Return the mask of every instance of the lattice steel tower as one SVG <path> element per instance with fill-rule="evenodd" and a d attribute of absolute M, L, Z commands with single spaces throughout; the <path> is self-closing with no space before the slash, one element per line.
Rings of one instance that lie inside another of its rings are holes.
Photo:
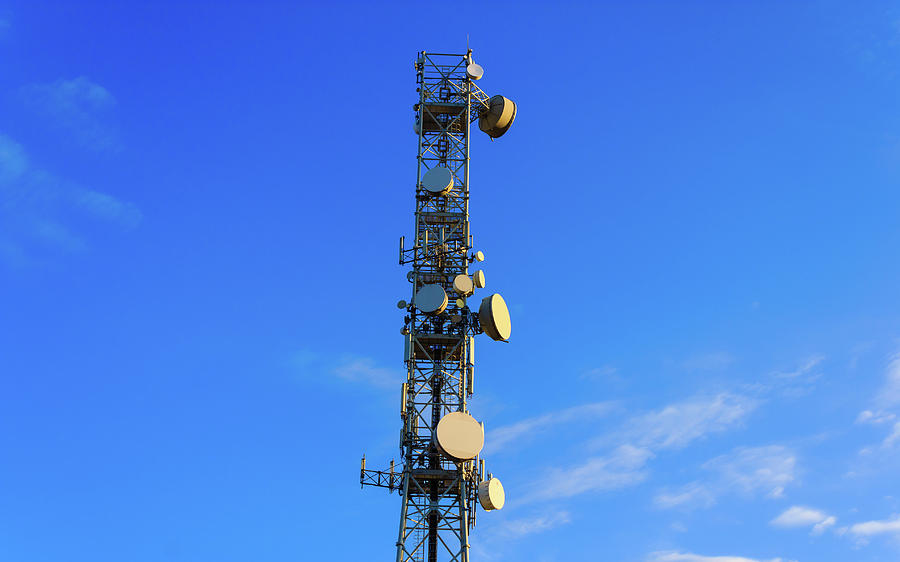
<path fill-rule="evenodd" d="M 484 74 L 469 50 L 464 54 L 419 53 L 415 63 L 418 101 L 415 105 L 414 131 L 418 136 L 417 179 L 415 186 L 415 234 L 413 246 L 407 250 L 403 236 L 400 240 L 399 264 L 412 266 L 406 276 L 412 287 L 412 302 L 400 301 L 397 306 L 407 312 L 402 330 L 407 378 L 401 388 L 401 470 L 397 471 L 392 460 L 388 471 L 368 470 L 363 456 L 360 476 L 361 484 L 384 487 L 401 494 L 402 502 L 396 556 L 396 562 L 469 561 L 468 532 L 474 527 L 477 503 L 487 510 L 502 508 L 505 498 L 501 483 L 485 471 L 484 460 L 478 456 L 484 444 L 484 428 L 467 411 L 467 399 L 474 391 L 474 337 L 482 332 L 498 342 L 510 338 L 510 320 L 506 305 L 499 293 L 483 298 L 474 313 L 466 300 L 486 284 L 482 270 L 470 272 L 470 266 L 485 259 L 483 253 L 475 250 L 468 220 L 470 123 L 478 119 L 479 128 L 494 139 L 503 135 L 515 119 L 516 105 L 502 96 L 488 96 L 474 83 Z"/>

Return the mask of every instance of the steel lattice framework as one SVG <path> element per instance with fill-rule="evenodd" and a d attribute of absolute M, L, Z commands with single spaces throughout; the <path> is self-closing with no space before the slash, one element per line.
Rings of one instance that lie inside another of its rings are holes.
<path fill-rule="evenodd" d="M 478 483 L 485 479 L 484 461 L 479 458 L 458 463 L 440 455 L 432 440 L 441 417 L 452 412 L 467 412 L 467 399 L 474 391 L 474 336 L 483 332 L 477 317 L 463 300 L 455 303 L 452 296 L 444 313 L 428 316 L 417 310 L 414 301 L 405 306 L 404 332 L 407 379 L 402 388 L 401 470 L 397 471 L 392 460 L 389 471 L 368 470 L 362 460 L 361 483 L 400 491 L 402 502 L 396 557 L 397 562 L 469 561 L 468 533 L 475 525 Z M 439 284 L 451 296 L 454 276 L 468 273 L 474 258 L 468 214 L 469 181 L 470 123 L 489 109 L 490 97 L 475 85 L 466 72 L 472 52 L 462 54 L 419 53 L 415 65 L 419 99 L 415 107 L 415 130 L 418 134 L 417 177 L 415 187 L 415 238 L 410 249 L 401 237 L 399 264 L 412 266 L 407 276 L 412 286 L 413 300 L 419 288 L 427 284 Z M 451 169 L 455 186 L 448 194 L 437 197 L 421 188 L 422 175 L 437 165 Z"/>

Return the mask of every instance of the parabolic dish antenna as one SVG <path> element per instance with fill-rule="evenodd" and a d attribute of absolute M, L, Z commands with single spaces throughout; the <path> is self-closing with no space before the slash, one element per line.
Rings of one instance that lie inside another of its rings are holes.
<path fill-rule="evenodd" d="M 511 322 L 507 306 L 503 298 L 498 294 L 494 294 L 484 298 L 481 303 L 478 314 L 480 323 L 485 333 L 490 337 L 496 341 L 505 341 L 509 339 L 511 332 Z"/>
<path fill-rule="evenodd" d="M 442 286 L 435 284 L 428 284 L 419 289 L 415 296 L 415 306 L 424 313 L 429 314 L 438 314 L 444 311 L 448 302 L 448 297 Z"/>
<path fill-rule="evenodd" d="M 431 195 L 437 196 L 442 195 L 448 192 L 453 188 L 454 184 L 453 174 L 448 168 L 439 166 L 429 169 L 423 176 L 421 182 L 424 189 Z"/>
<path fill-rule="evenodd" d="M 478 80 L 483 77 L 484 72 L 482 67 L 476 63 L 472 63 L 466 66 L 466 73 L 469 78 L 473 80 Z"/>
<path fill-rule="evenodd" d="M 497 95 L 490 98 L 489 108 L 479 119 L 479 129 L 493 138 L 498 138 L 506 132 L 514 121 L 516 113 L 516 104 L 503 96 Z"/>
<path fill-rule="evenodd" d="M 501 482 L 496 478 L 491 478 L 478 484 L 478 496 L 481 506 L 486 510 L 502 509 L 505 503 L 505 493 Z"/>
<path fill-rule="evenodd" d="M 474 259 L 475 261 L 480 262 L 484 261 L 485 257 L 482 251 L 477 251 L 474 255 Z"/>
<path fill-rule="evenodd" d="M 455 461 L 459 462 L 475 458 L 484 446 L 484 428 L 470 414 L 463 412 L 453 412 L 446 415 L 439 421 L 435 433 L 435 443 L 442 454 Z"/>
<path fill-rule="evenodd" d="M 453 281 L 453 290 L 460 295 L 466 296 L 471 295 L 474 291 L 473 279 L 465 274 L 458 274 Z"/>
<path fill-rule="evenodd" d="M 485 288 L 485 276 L 483 270 L 478 270 L 473 274 L 472 279 L 473 283 L 476 288 Z"/>

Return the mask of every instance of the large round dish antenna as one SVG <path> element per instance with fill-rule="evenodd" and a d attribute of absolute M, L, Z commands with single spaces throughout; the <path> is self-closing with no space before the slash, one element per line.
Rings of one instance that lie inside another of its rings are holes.
<path fill-rule="evenodd" d="M 496 341 L 505 341 L 509 339 L 511 332 L 511 322 L 507 306 L 503 298 L 498 294 L 494 294 L 484 298 L 481 303 L 478 314 L 480 323 L 482 328 L 487 335 Z"/>
<path fill-rule="evenodd" d="M 448 297 L 442 286 L 435 284 L 428 284 L 419 289 L 415 296 L 415 306 L 421 311 L 426 314 L 439 314 L 444 311 L 448 303 Z"/>
<path fill-rule="evenodd" d="M 478 484 L 478 496 L 480 505 L 486 510 L 502 509 L 505 503 L 505 492 L 501 483 L 498 478 L 491 478 Z"/>
<path fill-rule="evenodd" d="M 471 295 L 474 291 L 473 279 L 465 274 L 458 274 L 453 281 L 453 290 L 460 295 L 466 296 Z"/>
<path fill-rule="evenodd" d="M 466 73 L 468 77 L 472 80 L 478 80 L 482 78 L 484 73 L 483 68 L 479 65 L 475 63 L 470 63 L 466 68 Z"/>
<path fill-rule="evenodd" d="M 445 194 L 453 188 L 454 184 L 453 174 L 448 168 L 439 166 L 429 169 L 423 176 L 421 182 L 423 187 L 430 195 L 437 196 Z"/>
<path fill-rule="evenodd" d="M 484 446 L 484 428 L 472 416 L 464 412 L 453 412 L 446 415 L 439 421 L 435 433 L 435 443 L 440 452 L 445 456 L 457 462 L 474 459 Z"/>
<path fill-rule="evenodd" d="M 489 104 L 489 109 L 480 116 L 479 123 L 479 129 L 493 138 L 498 138 L 506 132 L 514 121 L 516 113 L 516 104 L 503 96 L 498 95 L 491 98 Z"/>
<path fill-rule="evenodd" d="M 482 270 L 478 270 L 473 274 L 472 279 L 473 283 L 476 288 L 485 288 L 485 275 Z"/>

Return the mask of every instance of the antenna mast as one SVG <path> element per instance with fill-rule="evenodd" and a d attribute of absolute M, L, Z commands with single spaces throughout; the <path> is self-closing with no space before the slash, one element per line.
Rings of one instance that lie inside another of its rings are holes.
<path fill-rule="evenodd" d="M 471 49 L 464 54 L 419 53 L 415 65 L 419 101 L 415 106 L 415 132 L 418 137 L 417 178 L 415 186 L 415 235 L 412 247 L 407 250 L 404 238 L 400 239 L 399 262 L 412 268 L 406 275 L 412 290 L 412 302 L 400 301 L 397 306 L 406 312 L 402 329 L 407 379 L 401 386 L 400 412 L 402 423 L 400 442 L 402 468 L 398 473 L 392 460 L 388 471 L 368 470 L 363 456 L 360 475 L 361 484 L 397 490 L 402 499 L 396 562 L 469 561 L 469 531 L 474 528 L 477 504 L 486 510 L 501 509 L 506 500 L 501 483 L 485 471 L 484 460 L 478 456 L 484 444 L 484 427 L 468 413 L 467 400 L 474 392 L 474 337 L 483 332 L 496 341 L 507 341 L 511 326 L 506 303 L 498 293 L 483 298 L 474 313 L 467 302 L 476 289 L 486 286 L 483 271 L 469 272 L 470 266 L 485 259 L 482 251 L 475 251 L 468 218 L 470 123 L 478 119 L 480 129 L 494 139 L 504 135 L 515 118 L 516 105 L 502 96 L 489 97 L 474 82 L 483 76 L 483 69 L 472 61 Z"/>

